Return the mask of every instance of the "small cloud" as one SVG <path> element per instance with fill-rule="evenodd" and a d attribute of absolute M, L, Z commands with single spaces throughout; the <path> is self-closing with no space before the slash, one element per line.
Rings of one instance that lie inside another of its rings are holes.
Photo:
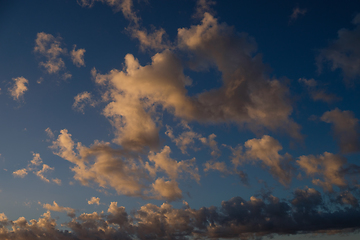
<path fill-rule="evenodd" d="M 297 7 L 293 9 L 293 12 L 290 17 L 290 21 L 294 21 L 295 20 L 301 15 L 305 15 L 305 14 L 307 11 L 307 9 L 302 9 L 298 7 Z"/>
<path fill-rule="evenodd" d="M 80 93 L 74 97 L 74 103 L 72 107 L 76 110 L 84 114 L 84 111 L 85 105 L 89 104 L 89 105 L 93 107 L 97 104 L 96 103 L 92 98 L 92 94 L 86 91 L 81 93 Z"/>
<path fill-rule="evenodd" d="M 53 139 L 54 138 L 54 134 L 50 128 L 51 127 L 49 127 L 45 129 L 45 131 L 49 138 Z"/>
<path fill-rule="evenodd" d="M 9 91 L 11 96 L 12 96 L 14 100 L 20 100 L 20 99 L 25 93 L 28 89 L 28 88 L 26 85 L 28 84 L 28 80 L 23 77 L 17 77 L 19 78 L 15 78 L 11 79 L 14 81 L 13 87 L 9 88 L 8 91 Z"/>
<path fill-rule="evenodd" d="M 88 201 L 89 206 L 90 205 L 95 204 L 100 205 L 100 198 L 98 197 L 92 197 L 91 200 Z"/>
<path fill-rule="evenodd" d="M 74 62 L 72 63 L 78 67 L 84 66 L 85 67 L 84 57 L 84 53 L 87 51 L 85 49 L 81 49 L 75 50 L 76 49 L 76 45 L 74 45 L 73 48 L 74 49 L 70 52 L 72 61 Z"/>
<path fill-rule="evenodd" d="M 13 175 L 16 177 L 24 178 L 28 173 L 26 168 L 22 168 L 24 169 L 20 169 L 18 170 L 13 172 Z"/>

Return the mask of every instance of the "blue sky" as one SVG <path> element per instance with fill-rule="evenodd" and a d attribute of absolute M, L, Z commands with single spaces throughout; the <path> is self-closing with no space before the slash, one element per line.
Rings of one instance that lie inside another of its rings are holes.
<path fill-rule="evenodd" d="M 280 239 L 304 239 L 315 234 L 317 239 L 357 239 L 360 219 L 359 198 L 359 165 L 360 137 L 359 133 L 360 23 L 360 4 L 355 1 L 273 1 L 147 0 L 65 0 L 43 1 L 6 0 L 0 2 L 0 173 L 0 239 L 145 239 L 226 238 L 249 239 L 258 237 Z"/>

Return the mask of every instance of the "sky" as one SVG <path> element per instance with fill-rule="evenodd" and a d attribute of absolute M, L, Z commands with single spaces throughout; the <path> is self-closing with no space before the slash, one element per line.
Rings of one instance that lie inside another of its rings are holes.
<path fill-rule="evenodd" d="M 277 240 L 322 239 L 359 239 L 360 219 L 360 133 L 359 129 L 360 107 L 360 3 L 356 1 L 286 1 L 138 0 L 1 0 L 0 8 L 0 239 L 32 240 L 153 239 L 273 239 Z"/>

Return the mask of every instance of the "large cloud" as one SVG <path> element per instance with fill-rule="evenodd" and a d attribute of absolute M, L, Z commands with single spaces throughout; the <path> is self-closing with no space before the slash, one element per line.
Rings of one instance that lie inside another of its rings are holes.
<path fill-rule="evenodd" d="M 259 55 L 253 56 L 256 48 L 253 40 L 245 34 L 238 34 L 230 27 L 225 24 L 219 24 L 215 18 L 208 13 L 204 13 L 204 17 L 201 23 L 188 29 L 184 28 L 178 30 L 178 48 L 195 56 L 197 66 L 215 65 L 222 74 L 223 86 L 217 89 L 202 92 L 192 97 L 188 96 L 186 87 L 192 82 L 183 72 L 183 65 L 172 50 L 166 50 L 153 56 L 150 64 L 142 67 L 132 54 L 125 55 L 125 68 L 121 71 L 114 69 L 110 73 L 103 75 L 93 70 L 93 74 L 98 84 L 107 87 L 102 99 L 110 102 L 102 113 L 109 118 L 116 130 L 116 137 L 114 141 L 124 147 L 139 150 L 146 146 L 156 149 L 159 145 L 157 110 L 166 110 L 182 120 L 216 123 L 231 122 L 241 125 L 246 124 L 255 131 L 263 128 L 286 131 L 295 138 L 301 138 L 300 128 L 290 117 L 292 110 L 288 96 L 288 89 L 280 81 L 269 79 L 265 73 L 265 67 Z M 189 136 L 193 139 L 197 136 Z"/>
<path fill-rule="evenodd" d="M 33 219 L 29 221 L 22 217 L 15 221 L 9 220 L 5 214 L 0 214 L 0 239 L 53 240 L 75 240 L 102 239 L 106 240 L 123 239 L 187 239 L 193 237 L 198 237 L 206 239 L 215 238 L 233 238 L 246 239 L 255 237 L 304 233 L 325 233 L 330 234 L 351 232 L 360 229 L 360 218 L 359 210 L 349 204 L 347 208 L 339 208 L 333 211 L 324 206 L 324 197 L 317 190 L 309 188 L 295 190 L 291 199 L 287 200 L 282 200 L 268 193 L 257 197 L 253 196 L 248 200 L 238 197 L 222 202 L 220 207 L 205 207 L 198 209 L 192 209 L 185 201 L 183 208 L 177 209 L 167 203 L 157 206 L 149 203 L 128 214 L 124 206 L 118 206 L 116 201 L 111 203 L 106 213 L 84 213 L 77 217 L 70 213 L 71 221 L 61 225 L 66 227 L 72 231 L 58 230 L 56 220 L 52 218 L 49 211 L 37 220 Z M 55 201 L 53 205 L 46 204 L 42 206 L 52 211 L 63 211 L 74 214 L 73 208 L 58 206 Z"/>
<path fill-rule="evenodd" d="M 171 149 L 167 146 L 160 152 L 150 152 L 148 157 L 149 161 L 145 161 L 136 153 L 125 150 L 116 150 L 110 147 L 108 143 L 96 142 L 89 148 L 84 146 L 79 142 L 75 144 L 67 130 L 63 129 L 57 139 L 51 147 L 55 154 L 74 164 L 71 170 L 75 173 L 74 178 L 86 186 L 90 186 L 95 183 L 102 188 L 111 188 L 116 190 L 118 194 L 122 194 L 130 196 L 136 196 L 145 198 L 166 199 L 172 201 L 182 198 L 182 191 L 178 188 L 178 184 L 176 181 L 179 176 L 189 176 L 197 181 L 201 180 L 194 159 L 183 161 L 177 161 L 170 158 Z M 154 183 L 150 183 L 157 177 L 157 172 L 165 172 L 171 181 L 168 181 L 164 178 L 158 178 Z"/>

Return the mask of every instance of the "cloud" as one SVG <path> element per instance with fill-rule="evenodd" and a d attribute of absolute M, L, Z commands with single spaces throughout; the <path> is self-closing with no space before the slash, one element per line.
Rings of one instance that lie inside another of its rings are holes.
<path fill-rule="evenodd" d="M 182 192 L 178 186 L 178 184 L 175 180 L 165 181 L 164 178 L 158 178 L 152 185 L 152 192 L 154 196 L 155 199 L 168 199 L 169 201 L 173 201 L 178 200 L 182 198 Z"/>
<path fill-rule="evenodd" d="M 320 73 L 321 72 L 323 63 L 329 63 L 332 71 L 339 69 L 341 70 L 344 76 L 345 80 L 353 79 L 360 76 L 360 47 L 358 43 L 358 40 L 360 36 L 360 21 L 357 19 L 360 19 L 360 14 L 355 16 L 355 17 L 352 23 L 356 26 L 353 30 L 343 29 L 338 30 L 338 38 L 332 41 L 327 48 L 321 49 L 319 54 L 317 58 L 317 62 Z"/>
<path fill-rule="evenodd" d="M 124 17 L 131 21 L 133 21 L 136 25 L 139 20 L 139 19 L 136 15 L 132 10 L 133 3 L 132 0 L 77 0 L 78 4 L 82 6 L 83 7 L 89 7 L 89 8 L 93 7 L 93 6 L 95 2 L 100 2 L 108 5 L 113 8 L 115 12 L 121 11 L 123 13 Z"/>
<path fill-rule="evenodd" d="M 109 118 L 116 130 L 114 142 L 124 147 L 138 150 L 148 147 L 155 149 L 159 147 L 157 109 L 166 110 L 182 120 L 214 123 L 231 122 L 241 125 L 246 124 L 255 131 L 263 128 L 286 131 L 295 138 L 301 138 L 299 125 L 289 118 L 292 110 L 288 96 L 288 88 L 276 80 L 270 80 L 265 73 L 265 67 L 262 62 L 260 56 L 252 56 L 256 48 L 252 39 L 244 34 L 240 35 L 234 32 L 232 28 L 224 24 L 218 24 L 217 20 L 206 12 L 201 24 L 187 29 L 183 28 L 178 30 L 179 49 L 194 54 L 199 65 L 215 64 L 223 77 L 223 87 L 202 92 L 193 97 L 188 96 L 186 88 L 193 81 L 183 74 L 183 65 L 171 50 L 166 50 L 153 56 L 151 63 L 142 67 L 132 54 L 125 55 L 125 69 L 121 71 L 114 69 L 109 73 L 104 75 L 93 71 L 96 83 L 104 89 L 103 98 L 109 101 L 102 114 Z"/>
<path fill-rule="evenodd" d="M 44 174 L 45 172 L 49 171 L 53 171 L 54 169 L 54 168 L 47 165 L 48 164 L 43 164 L 43 165 L 42 169 L 35 172 L 34 171 L 35 175 L 36 175 L 42 180 L 49 183 L 51 181 L 45 177 Z"/>
<path fill-rule="evenodd" d="M 198 173 L 198 169 L 195 164 L 196 163 L 195 158 L 190 160 L 182 161 L 177 162 L 176 160 L 170 158 L 171 150 L 169 146 L 164 146 L 161 152 L 158 153 L 150 152 L 148 157 L 150 162 L 154 162 L 154 167 L 151 167 L 148 163 L 146 166 L 150 173 L 155 176 L 155 173 L 160 170 L 165 172 L 169 177 L 169 178 L 174 180 L 177 179 L 180 173 L 184 173 L 189 175 L 198 182 L 200 181 L 200 177 Z"/>
<path fill-rule="evenodd" d="M 307 86 L 307 89 L 311 97 L 314 101 L 322 101 L 328 103 L 332 103 L 332 102 L 340 100 L 340 98 L 333 94 L 329 94 L 324 91 L 326 90 L 321 89 L 317 89 L 318 83 L 313 79 L 311 79 L 299 78 L 298 82 L 302 83 Z"/>
<path fill-rule="evenodd" d="M 236 33 L 232 27 L 228 26 L 224 23 L 220 23 L 210 14 L 206 12 L 200 24 L 185 28 L 178 29 L 178 36 L 179 48 L 189 52 L 193 57 L 192 68 L 202 68 L 215 65 L 222 75 L 223 86 L 217 89 L 213 89 L 199 94 L 194 105 L 196 106 L 196 111 L 192 117 L 200 121 L 221 122 L 234 122 L 240 125 L 247 124 L 254 129 L 263 127 L 273 130 L 281 129 L 287 131 L 294 137 L 301 138 L 299 131 L 299 126 L 289 118 L 292 111 L 288 98 L 288 88 L 276 80 L 270 80 L 266 75 L 266 68 L 262 62 L 260 55 L 255 55 L 256 45 L 253 39 L 244 34 Z"/>
<path fill-rule="evenodd" d="M 49 127 L 45 129 L 45 131 L 47 135 L 50 139 L 53 139 L 54 138 L 54 134 L 50 128 L 51 127 Z"/>
<path fill-rule="evenodd" d="M 301 15 L 305 15 L 305 14 L 307 11 L 307 9 L 301 9 L 298 7 L 297 7 L 293 9 L 293 12 L 290 17 L 290 21 L 294 21 L 295 20 Z"/>
<path fill-rule="evenodd" d="M 85 68 L 84 54 L 86 51 L 85 49 L 81 49 L 75 50 L 76 48 L 76 44 L 75 46 L 74 44 L 73 49 L 70 53 L 73 64 L 77 66 L 78 67 L 84 66 Z"/>
<path fill-rule="evenodd" d="M 49 171 L 53 171 L 55 168 L 43 163 L 42 159 L 39 153 L 36 153 L 32 152 L 33 158 L 30 162 L 26 168 L 20 169 L 13 172 L 14 177 L 18 177 L 23 178 L 29 173 L 27 172 L 32 172 L 36 175 L 43 181 L 49 183 L 51 183 L 49 179 L 44 176 L 44 172 L 45 173 Z M 51 180 L 53 182 L 59 185 L 61 185 L 61 180 L 57 178 Z M 42 165 L 42 169 L 39 170 L 38 167 Z"/>
<path fill-rule="evenodd" d="M 66 54 L 67 50 L 62 48 L 61 45 L 61 37 L 56 38 L 52 35 L 43 32 L 37 33 L 37 37 L 35 41 L 36 42 L 34 50 L 35 53 L 38 53 L 45 57 L 48 60 L 45 62 L 40 62 L 40 66 L 44 67 L 49 74 L 52 74 L 57 73 L 61 70 L 65 69 L 65 64 L 63 60 L 59 55 Z"/>
<path fill-rule="evenodd" d="M 89 205 L 95 204 L 100 205 L 100 198 L 98 197 L 92 197 L 88 202 Z"/>
<path fill-rule="evenodd" d="M 59 239 L 66 240 L 75 239 L 79 240 L 94 239 L 114 240 L 119 238 L 129 240 L 134 238 L 141 239 L 175 239 L 202 238 L 206 239 L 215 238 L 237 238 L 241 239 L 260 238 L 264 236 L 302 234 L 307 233 L 320 234 L 349 233 L 359 229 L 360 216 L 358 208 L 351 206 L 333 211 L 325 207 L 323 197 L 317 190 L 309 188 L 295 190 L 291 199 L 287 200 L 282 200 L 268 193 L 260 196 L 251 196 L 248 201 L 238 196 L 222 202 L 220 207 L 203 207 L 199 209 L 192 209 L 185 201 L 182 208 L 177 209 L 168 203 L 163 203 L 160 207 L 149 203 L 128 214 L 124 206 L 118 206 L 116 201 L 111 203 L 106 213 L 83 213 L 78 217 L 73 214 L 70 222 L 61 225 L 67 227 L 70 231 L 56 229 L 56 220 L 51 218 L 50 211 L 46 212 L 37 220 L 33 219 L 28 222 L 23 216 L 14 221 L 9 220 L 4 213 L 0 214 L 0 237 L 6 239 L 11 237 L 15 239 L 40 239 L 34 236 L 46 236 L 47 240 Z M 45 208 L 50 210 L 71 213 L 75 213 L 74 209 L 60 206 L 55 201 L 52 205 L 44 203 Z M 333 202 L 333 207 L 337 207 L 339 203 Z"/>
<path fill-rule="evenodd" d="M 176 160 L 170 158 L 170 149 L 167 145 L 160 153 L 150 152 L 148 156 L 149 161 L 142 160 L 138 154 L 127 150 L 120 150 L 112 149 L 108 143 L 95 141 L 93 145 L 89 148 L 84 146 L 80 143 L 75 144 L 67 130 L 63 129 L 57 139 L 50 148 L 53 148 L 53 153 L 74 164 L 70 169 L 75 173 L 74 179 L 80 182 L 82 185 L 89 186 L 95 183 L 101 188 L 111 188 L 116 190 L 118 194 L 146 198 L 166 199 L 170 201 L 179 199 L 181 191 L 178 187 L 176 180 L 180 175 L 189 176 L 199 182 L 198 168 L 195 165 L 195 159 L 177 162 Z M 157 176 L 157 172 L 165 172 L 172 181 L 166 181 L 165 178 L 158 179 L 153 183 L 150 182 Z M 168 188 L 174 187 L 173 191 Z"/>
<path fill-rule="evenodd" d="M 85 91 L 81 93 L 80 93 L 74 97 L 74 101 L 75 100 L 72 107 L 76 110 L 83 113 L 84 115 L 84 109 L 87 104 L 88 104 L 93 107 L 97 104 L 96 103 L 92 98 L 92 97 L 91 93 Z"/>
<path fill-rule="evenodd" d="M 276 178 L 284 185 L 288 185 L 290 183 L 292 176 L 292 167 L 288 161 L 292 159 L 287 153 L 283 156 L 278 153 L 282 148 L 281 144 L 275 139 L 265 134 L 261 139 L 251 139 L 245 142 L 244 146 L 247 147 L 242 159 L 242 162 L 251 160 L 254 161 L 260 161 L 265 166 L 269 168 L 269 172 Z"/>
<path fill-rule="evenodd" d="M 226 174 L 230 172 L 227 168 L 226 164 L 225 162 L 211 161 L 207 161 L 204 165 L 204 172 L 207 172 L 211 170 L 216 170 L 221 172 L 222 173 Z"/>
<path fill-rule="evenodd" d="M 43 208 L 48 210 L 51 211 L 61 212 L 65 212 L 67 213 L 69 217 L 75 217 L 75 209 L 68 207 L 64 207 L 60 206 L 54 201 L 53 200 L 53 205 L 49 204 L 43 204 L 42 206 Z"/>
<path fill-rule="evenodd" d="M 28 173 L 26 168 L 22 168 L 24 169 L 20 169 L 13 172 L 13 175 L 16 177 L 24 178 Z"/>
<path fill-rule="evenodd" d="M 334 192 L 333 186 L 336 186 L 342 189 L 348 188 L 349 184 L 346 178 L 352 176 L 356 176 L 359 172 L 360 168 L 355 165 L 349 165 L 344 157 L 327 152 L 323 152 L 325 154 L 316 156 L 312 155 L 305 156 L 305 155 L 299 157 L 299 158 L 296 162 L 305 173 L 309 176 L 313 176 L 313 184 L 320 186 L 326 191 Z"/>
<path fill-rule="evenodd" d="M 10 94 L 13 98 L 15 100 L 20 100 L 21 96 L 22 98 L 23 96 L 28 89 L 28 88 L 26 85 L 28 84 L 28 80 L 23 77 L 17 77 L 19 78 L 15 78 L 11 79 L 14 81 L 13 87 L 9 88 L 8 90 Z"/>
<path fill-rule="evenodd" d="M 354 117 L 353 112 L 349 111 L 342 111 L 337 108 L 333 109 L 335 110 L 325 112 L 320 119 L 325 122 L 332 124 L 334 137 L 338 143 L 340 147 L 341 152 L 345 153 L 356 152 L 360 150 L 360 140 L 358 119 Z"/>

